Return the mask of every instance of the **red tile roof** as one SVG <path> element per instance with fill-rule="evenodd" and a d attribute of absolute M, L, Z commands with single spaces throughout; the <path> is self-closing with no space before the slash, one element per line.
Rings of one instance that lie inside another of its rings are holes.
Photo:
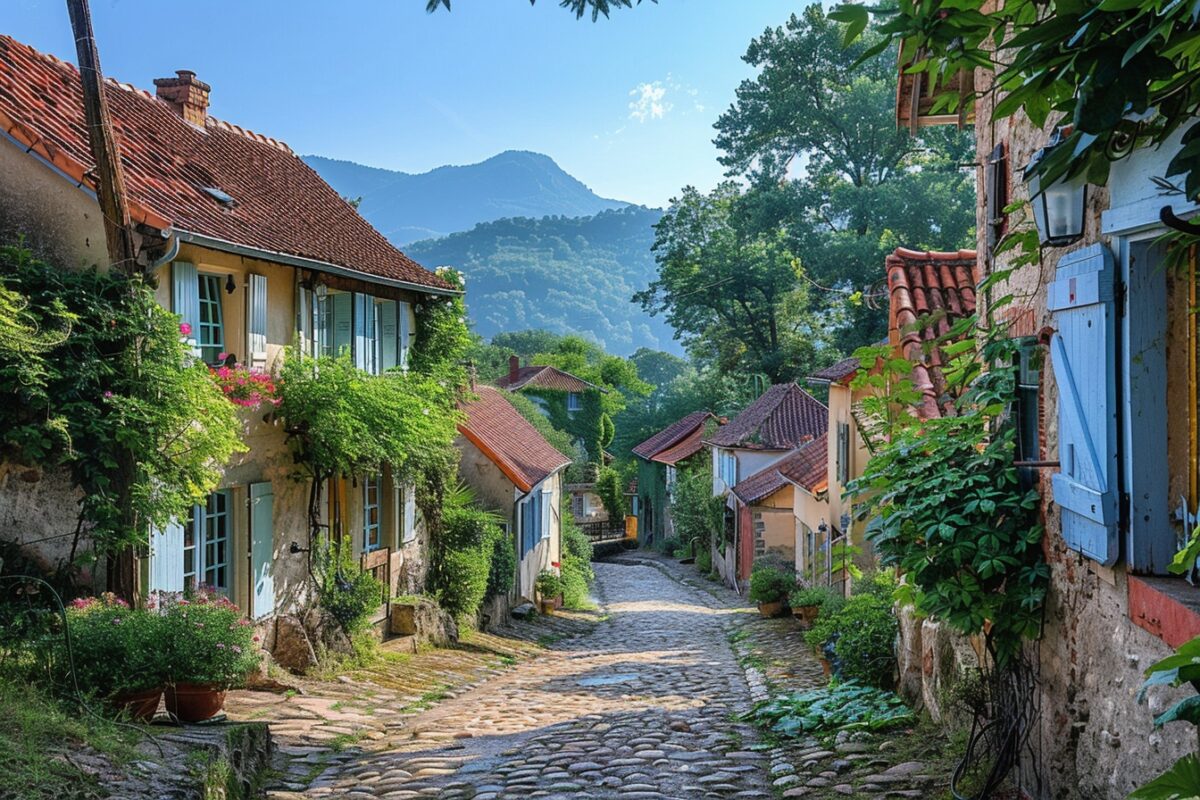
<path fill-rule="evenodd" d="M 674 445 L 660 452 L 651 458 L 652 461 L 673 466 L 695 455 L 704 449 L 704 441 L 705 426 L 697 428 L 689 435 Z"/>
<path fill-rule="evenodd" d="M 746 478 L 733 487 L 734 494 L 745 504 L 753 504 L 792 484 L 798 485 L 814 494 L 827 488 L 827 433 L 806 443 L 779 461 Z"/>
<path fill-rule="evenodd" d="M 495 382 L 498 387 L 512 391 L 516 391 L 529 386 L 571 392 L 582 392 L 594 389 L 606 393 L 606 390 L 567 372 L 551 366 L 526 366 L 518 369 L 514 380 L 512 376 L 506 375 Z"/>
<path fill-rule="evenodd" d="M 765 450 L 790 450 L 827 432 L 828 408 L 793 382 L 773 386 L 728 423 L 715 431 L 706 441 L 720 447 Z"/>
<path fill-rule="evenodd" d="M 460 405 L 467 419 L 457 427 L 460 433 L 479 448 L 521 491 L 527 491 L 559 469 L 571 463 L 570 459 L 550 445 L 541 435 L 508 401 L 500 391 L 490 386 L 478 386 L 475 391 L 478 398 Z"/>
<path fill-rule="evenodd" d="M 852 356 L 815 372 L 808 376 L 808 380 L 817 383 L 840 383 L 856 375 L 861 366 L 861 359 Z"/>
<path fill-rule="evenodd" d="M 923 399 L 916 412 L 924 418 L 937 418 L 950 409 L 950 402 L 945 398 L 946 384 L 942 371 L 943 357 L 935 342 L 949 333 L 954 322 L 975 313 L 976 304 L 975 288 L 981 279 L 976 252 L 971 250 L 952 252 L 920 252 L 899 248 L 885 260 L 889 295 L 889 331 L 892 342 L 913 365 L 913 387 L 923 394 Z"/>
<path fill-rule="evenodd" d="M 656 456 L 683 445 L 685 450 L 692 445 L 686 443 L 695 436 L 702 436 L 705 426 L 709 419 L 715 419 L 714 415 L 707 411 L 695 411 L 674 422 L 630 449 L 633 454 L 647 460 L 654 460 L 672 464 L 698 451 L 701 445 L 698 438 L 695 443 L 695 449 L 670 461 L 664 461 Z"/>
<path fill-rule="evenodd" d="M 133 220 L 161 230 L 173 229 L 248 248 L 314 261 L 373 277 L 443 291 L 453 288 L 446 282 L 396 249 L 283 143 L 208 116 L 203 129 L 186 122 L 171 106 L 143 90 L 108 80 L 104 87 L 121 156 Z M 64 173 L 73 181 L 94 189 L 92 156 L 87 136 L 78 68 L 39 52 L 7 36 L 0 36 L 0 129 Z M 202 190 L 209 186 L 231 195 L 237 205 L 228 209 Z"/>

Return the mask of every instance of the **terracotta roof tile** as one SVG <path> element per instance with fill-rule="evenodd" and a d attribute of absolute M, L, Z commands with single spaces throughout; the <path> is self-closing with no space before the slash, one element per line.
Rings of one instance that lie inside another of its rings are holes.
<path fill-rule="evenodd" d="M 861 359 L 854 357 L 850 357 L 815 372 L 808 376 L 808 380 L 819 383 L 839 383 L 854 376 L 861 367 Z"/>
<path fill-rule="evenodd" d="M 796 484 L 813 493 L 823 490 L 827 485 L 827 434 L 822 434 L 773 464 L 746 478 L 733 487 L 734 494 L 745 504 L 753 504 L 792 484 Z"/>
<path fill-rule="evenodd" d="M 571 392 L 581 392 L 596 389 L 607 394 L 606 390 L 567 372 L 551 366 L 528 366 L 519 368 L 514 380 L 512 376 L 506 375 L 495 382 L 498 387 L 512 391 L 516 391 L 529 386 Z"/>
<path fill-rule="evenodd" d="M 477 386 L 477 399 L 462 404 L 461 408 L 466 415 L 466 421 L 458 425 L 459 432 L 483 451 L 519 489 L 527 491 L 559 469 L 571 463 L 570 459 L 550 445 L 532 425 L 513 407 L 499 390 L 488 386 Z"/>
<path fill-rule="evenodd" d="M 976 286 L 981 280 L 976 252 L 971 250 L 952 252 L 921 252 L 898 248 L 885 262 L 889 295 L 889 333 L 901 355 L 913 364 L 913 385 L 924 396 L 917 413 L 925 418 L 941 417 L 951 407 L 945 398 L 946 384 L 942 371 L 942 354 L 934 343 L 949 333 L 954 322 L 976 312 Z"/>
<path fill-rule="evenodd" d="M 790 450 L 827 432 L 828 408 L 793 382 L 773 386 L 728 423 L 713 433 L 707 442 L 720 447 L 769 450 Z"/>
<path fill-rule="evenodd" d="M 204 129 L 188 123 L 166 103 L 129 85 L 107 80 L 105 90 L 119 147 L 133 220 L 161 229 L 171 228 L 251 248 L 316 261 L 371 276 L 443 291 L 453 287 L 397 250 L 283 143 L 208 116 Z M 7 36 L 0 36 L 0 129 L 76 181 L 93 188 L 93 161 L 86 131 L 79 74 L 76 67 L 39 52 Z M 237 205 L 228 209 L 202 190 L 213 186 L 233 197 Z"/>
<path fill-rule="evenodd" d="M 700 426 L 687 436 L 674 445 L 661 451 L 649 460 L 656 462 L 674 466 L 680 462 L 691 457 L 704 449 L 704 440 L 705 426 Z"/>
<path fill-rule="evenodd" d="M 707 411 L 695 411 L 667 426 L 631 449 L 632 453 L 644 459 L 660 460 L 656 456 L 683 443 L 698 432 L 702 434 L 708 419 L 715 419 L 714 415 Z M 663 463 L 675 463 L 673 460 Z"/>

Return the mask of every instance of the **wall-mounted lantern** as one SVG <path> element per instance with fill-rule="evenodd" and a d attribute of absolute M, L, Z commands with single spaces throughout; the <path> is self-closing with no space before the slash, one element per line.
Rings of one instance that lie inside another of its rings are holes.
<path fill-rule="evenodd" d="M 1087 183 L 1083 174 L 1068 178 L 1061 177 L 1046 185 L 1042 186 L 1042 177 L 1037 171 L 1038 166 L 1063 139 L 1062 131 L 1056 131 L 1047 146 L 1035 152 L 1024 172 L 1024 178 L 1028 186 L 1036 225 L 1041 245 L 1064 246 L 1079 240 L 1083 234 L 1087 193 Z"/>

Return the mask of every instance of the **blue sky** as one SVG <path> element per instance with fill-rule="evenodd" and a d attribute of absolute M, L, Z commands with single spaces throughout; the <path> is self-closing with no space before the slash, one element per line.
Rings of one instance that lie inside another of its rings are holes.
<path fill-rule="evenodd" d="M 708 189 L 721 179 L 711 126 L 750 69 L 740 58 L 751 38 L 803 6 L 796 0 L 668 0 L 614 13 L 608 21 L 577 20 L 553 0 L 541 0 L 532 9 L 525 0 L 454 0 L 451 13 L 425 14 L 425 0 L 91 0 L 105 74 L 150 90 L 154 79 L 187 67 L 213 86 L 211 114 L 287 142 L 296 150 L 414 173 L 445 164 L 474 163 L 509 148 L 544 152 L 603 196 L 661 206 L 686 183 Z M 64 0 L 1 0 L 0 31 L 71 62 L 76 61 Z"/>

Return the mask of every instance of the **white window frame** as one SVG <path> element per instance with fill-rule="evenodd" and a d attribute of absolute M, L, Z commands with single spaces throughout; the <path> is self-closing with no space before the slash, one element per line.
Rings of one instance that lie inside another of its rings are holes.
<path fill-rule="evenodd" d="M 199 273 L 197 286 L 198 308 L 198 329 L 193 332 L 203 361 L 209 364 L 216 364 L 220 359 L 216 356 L 226 351 L 222 280 L 223 276 L 211 273 Z M 216 320 L 204 321 L 206 307 L 210 313 L 215 313 Z M 215 296 L 205 297 L 211 291 Z"/>
<path fill-rule="evenodd" d="M 567 412 L 577 412 L 582 410 L 582 396 L 580 392 L 567 392 Z"/>

